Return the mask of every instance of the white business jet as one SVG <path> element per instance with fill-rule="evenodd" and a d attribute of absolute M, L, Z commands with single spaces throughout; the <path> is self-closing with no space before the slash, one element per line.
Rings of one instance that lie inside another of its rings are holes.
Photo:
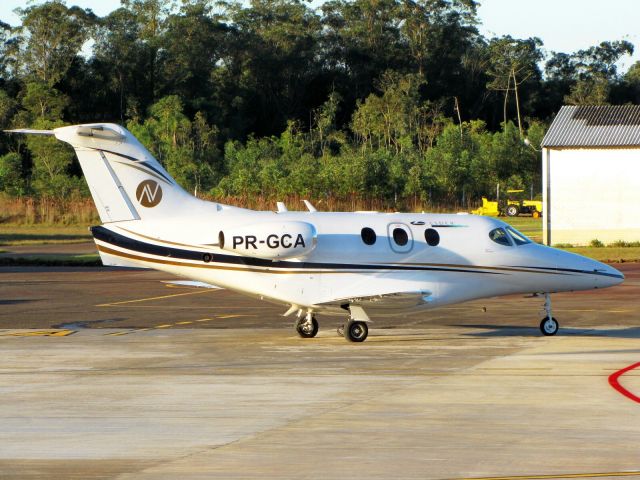
<path fill-rule="evenodd" d="M 291 212 L 280 202 L 277 211 L 254 211 L 202 200 L 186 193 L 131 133 L 116 124 L 88 124 L 57 128 L 53 130 L 15 130 L 11 132 L 52 135 L 74 147 L 103 225 L 90 228 L 104 265 L 151 268 L 184 277 L 198 284 L 225 288 L 289 307 L 285 315 L 296 314 L 295 329 L 302 338 L 312 338 L 318 333 L 317 313 L 346 315 L 342 333 L 348 341 L 361 342 L 367 338 L 370 315 L 405 315 L 465 301 L 510 294 L 545 294 L 545 315 L 539 326 L 544 335 L 555 335 L 559 326 L 552 314 L 549 293 L 604 288 L 622 283 L 624 276 L 612 267 L 581 256 L 537 244 L 507 224 L 492 218 L 471 215 L 361 212 L 351 213 L 319 212 L 306 200 L 307 212 Z"/>

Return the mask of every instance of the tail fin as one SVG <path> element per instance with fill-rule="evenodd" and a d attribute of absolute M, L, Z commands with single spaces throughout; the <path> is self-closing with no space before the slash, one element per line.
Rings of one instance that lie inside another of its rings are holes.
<path fill-rule="evenodd" d="M 182 211 L 192 211 L 195 206 L 201 207 L 207 204 L 210 209 L 214 205 L 197 199 L 182 189 L 140 142 L 126 129 L 118 125 L 105 123 L 78 125 L 57 128 L 51 131 L 13 130 L 17 133 L 27 133 L 52 134 L 59 140 L 69 143 L 75 150 L 102 222 L 106 223 L 132 220 L 165 218 L 177 215 Z"/>

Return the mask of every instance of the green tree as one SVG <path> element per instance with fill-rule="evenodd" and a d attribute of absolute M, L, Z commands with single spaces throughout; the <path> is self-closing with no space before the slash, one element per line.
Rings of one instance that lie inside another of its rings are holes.
<path fill-rule="evenodd" d="M 64 198 L 69 196 L 80 189 L 84 189 L 80 179 L 71 177 L 70 172 L 75 156 L 72 148 L 68 145 L 49 137 L 35 136 L 27 136 L 25 140 L 30 153 L 32 166 L 30 173 L 31 186 L 36 195 L 59 198 Z M 14 121 L 23 126 L 28 126 L 38 129 L 50 129 L 64 125 L 62 119 L 64 110 L 69 100 L 66 96 L 43 81 L 34 79 L 26 84 L 22 93 L 21 103 L 23 110 L 17 114 Z"/>
<path fill-rule="evenodd" d="M 51 87 L 57 84 L 63 77 L 67 71 L 73 59 L 80 51 L 84 43 L 88 40 L 95 17 L 90 10 L 83 10 L 78 7 L 67 8 L 61 0 L 52 0 L 39 5 L 34 5 L 18 10 L 22 22 L 16 44 L 20 47 L 17 53 L 19 67 L 22 75 L 31 76 Z"/>
<path fill-rule="evenodd" d="M 553 52 L 551 58 L 546 62 L 545 70 L 548 77 L 554 79 L 565 79 L 576 80 L 586 78 L 595 74 L 599 74 L 610 80 L 615 78 L 617 74 L 617 62 L 625 55 L 632 55 L 634 51 L 634 47 L 629 41 L 605 41 L 596 46 L 569 54 L 560 52 Z"/>
<path fill-rule="evenodd" d="M 66 198 L 82 189 L 83 180 L 69 175 L 69 171 L 75 156 L 73 150 L 70 146 L 51 137 L 33 136 L 27 136 L 26 143 L 32 157 L 33 165 L 31 171 L 31 187 L 38 196 L 57 198 Z M 39 120 L 33 123 L 34 128 L 47 129 L 54 128 L 61 125 L 53 122 Z"/>
<path fill-rule="evenodd" d="M 470 56 L 479 57 L 479 36 L 477 28 L 477 2 L 473 0 L 399 0 L 397 9 L 400 20 L 399 28 L 403 50 L 403 58 L 410 58 L 409 67 L 410 71 L 418 73 L 428 83 L 429 89 L 424 93 L 430 101 L 443 97 L 459 96 L 470 103 L 474 97 L 472 92 L 474 79 L 470 74 L 466 60 Z"/>
<path fill-rule="evenodd" d="M 618 80 L 617 64 L 623 56 L 633 54 L 634 48 L 629 41 L 607 41 L 592 47 L 569 54 L 555 51 L 545 65 L 547 80 L 548 98 L 555 99 L 556 111 L 561 103 L 568 103 L 577 105 L 589 103 L 598 104 L 606 104 L 609 98 L 612 86 L 616 86 Z M 626 100 L 621 99 L 621 104 Z"/>
<path fill-rule="evenodd" d="M 25 110 L 27 124 L 52 122 L 54 123 L 58 122 L 62 119 L 64 110 L 70 100 L 67 97 L 56 89 L 43 82 L 37 80 L 26 83 L 21 102 L 22 106 Z"/>
<path fill-rule="evenodd" d="M 18 153 L 12 152 L 0 157 L 0 191 L 4 192 L 12 196 L 18 196 L 26 193 L 26 186 L 22 170 L 22 158 Z"/>
<path fill-rule="evenodd" d="M 396 153 L 401 152 L 404 146 L 412 147 L 412 140 L 417 136 L 420 119 L 420 102 L 418 90 L 422 83 L 420 76 L 413 74 L 403 75 L 389 70 L 381 78 L 379 85 L 380 95 L 370 94 L 364 103 L 359 103 L 353 116 L 352 125 L 352 130 L 361 140 L 364 145 L 374 148 L 393 148 Z"/>
<path fill-rule="evenodd" d="M 530 79 L 538 80 L 541 76 L 537 64 L 543 58 L 540 49 L 542 43 L 540 39 L 534 37 L 525 40 L 515 39 L 510 36 L 498 37 L 490 41 L 488 47 L 489 66 L 487 73 L 492 80 L 486 85 L 488 89 L 504 92 L 504 105 L 503 110 L 504 122 L 507 123 L 507 115 L 509 92 L 514 92 L 518 126 L 521 136 L 523 131 L 520 108 L 519 87 Z"/>
<path fill-rule="evenodd" d="M 339 91 L 344 98 L 348 98 L 352 101 L 365 98 L 373 89 L 373 83 L 383 72 L 400 66 L 405 53 L 400 36 L 399 27 L 402 21 L 399 14 L 398 2 L 394 0 L 332 0 L 324 3 L 321 8 L 323 13 L 322 23 L 323 27 L 322 50 L 324 62 L 341 81 L 342 87 Z"/>
<path fill-rule="evenodd" d="M 213 72 L 218 68 L 217 63 L 221 61 L 225 52 L 227 34 L 229 29 L 214 13 L 208 0 L 185 0 L 179 11 L 168 16 L 165 22 L 165 31 L 162 37 L 161 79 L 162 83 L 161 90 L 179 95 L 183 100 L 189 114 L 198 111 L 214 109 L 212 92 L 215 88 Z"/>
<path fill-rule="evenodd" d="M 166 21 L 171 9 L 172 4 L 171 0 L 121 0 L 122 6 L 132 13 L 137 24 L 137 38 L 145 47 L 143 51 L 145 60 L 147 64 L 147 79 L 150 90 L 151 99 L 155 101 L 158 91 L 158 85 L 160 64 L 159 59 L 162 47 L 163 36 L 166 30 Z"/>
<path fill-rule="evenodd" d="M 640 61 L 637 61 L 632 65 L 624 76 L 623 81 L 623 85 L 626 89 L 625 96 L 627 100 L 635 104 L 640 104 Z"/>
<path fill-rule="evenodd" d="M 94 94 L 103 96 L 103 108 L 124 124 L 126 114 L 131 118 L 142 115 L 146 108 L 153 101 L 153 93 L 149 77 L 149 59 L 152 55 L 148 51 L 149 47 L 140 39 L 141 26 L 135 14 L 126 8 L 119 8 L 101 20 L 96 36 L 96 41 L 91 65 L 93 76 L 102 86 Z"/>
<path fill-rule="evenodd" d="M 610 90 L 610 83 L 604 75 L 598 73 L 586 78 L 578 79 L 570 88 L 569 94 L 564 96 L 564 102 L 569 105 L 603 105 L 607 104 Z"/>
<path fill-rule="evenodd" d="M 163 98 L 151 106 L 148 119 L 141 124 L 134 121 L 129 122 L 128 127 L 163 165 L 176 181 L 190 191 L 198 192 L 211 189 L 221 170 L 219 154 L 217 150 L 217 128 L 208 124 L 202 113 L 198 112 L 195 116 L 193 123 L 184 113 L 182 102 L 178 96 L 172 95 Z"/>
<path fill-rule="evenodd" d="M 252 0 L 249 6 L 245 8 L 239 3 L 225 3 L 225 17 L 234 27 L 230 40 L 228 65 L 223 71 L 234 79 L 237 91 L 242 94 L 239 98 L 233 98 L 233 102 L 244 108 L 244 113 L 254 120 L 250 128 L 258 134 L 277 134 L 285 129 L 288 119 L 308 119 L 307 97 L 311 92 L 308 87 L 320 72 L 318 41 L 321 31 L 319 16 L 301 0 Z"/>

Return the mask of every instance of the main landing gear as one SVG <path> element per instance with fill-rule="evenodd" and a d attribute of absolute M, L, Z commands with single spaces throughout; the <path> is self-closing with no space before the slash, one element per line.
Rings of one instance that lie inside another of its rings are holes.
<path fill-rule="evenodd" d="M 339 334 L 349 341 L 359 343 L 365 341 L 368 335 L 368 329 L 367 322 L 369 318 L 360 306 L 352 306 L 348 309 L 350 312 L 350 317 L 346 324 L 337 329 Z M 316 336 L 319 329 L 319 325 L 312 311 L 308 311 L 304 316 L 302 310 L 298 310 L 298 317 L 295 323 L 295 329 L 298 335 L 303 338 L 312 338 Z"/>
<path fill-rule="evenodd" d="M 366 313 L 362 307 L 357 305 L 351 305 L 346 308 L 350 313 L 350 317 L 346 324 L 338 328 L 338 334 L 343 336 L 349 341 L 359 343 L 365 341 L 368 335 L 368 327 L 367 322 L 370 321 Z"/>
<path fill-rule="evenodd" d="M 312 338 L 316 336 L 318 332 L 319 328 L 318 322 L 312 312 L 308 312 L 304 317 L 301 317 L 296 320 L 295 328 L 299 336 L 303 338 Z"/>
<path fill-rule="evenodd" d="M 543 335 L 548 336 L 553 336 L 558 332 L 559 328 L 559 324 L 557 320 L 552 316 L 551 301 L 550 294 L 545 292 L 545 302 L 544 307 L 546 315 L 541 321 L 540 325 L 540 329 Z"/>
<path fill-rule="evenodd" d="M 368 327 L 366 322 L 350 319 L 342 328 L 342 333 L 347 340 L 353 342 L 357 343 L 362 342 L 367 339 L 368 333 Z"/>

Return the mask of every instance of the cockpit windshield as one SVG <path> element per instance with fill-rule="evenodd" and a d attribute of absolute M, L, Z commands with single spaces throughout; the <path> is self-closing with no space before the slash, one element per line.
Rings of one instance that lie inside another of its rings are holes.
<path fill-rule="evenodd" d="M 506 229 L 517 246 L 518 245 L 522 245 L 531 243 L 531 240 L 521 233 L 512 227 L 506 227 Z"/>
<path fill-rule="evenodd" d="M 524 235 L 513 228 L 509 226 L 502 228 L 498 228 L 494 229 L 489 232 L 489 238 L 496 243 L 505 246 L 515 246 L 531 243 L 531 240 Z"/>
<path fill-rule="evenodd" d="M 506 246 L 512 246 L 511 240 L 506 232 L 503 228 L 497 228 L 489 231 L 489 238 L 493 241 L 499 244 Z"/>

